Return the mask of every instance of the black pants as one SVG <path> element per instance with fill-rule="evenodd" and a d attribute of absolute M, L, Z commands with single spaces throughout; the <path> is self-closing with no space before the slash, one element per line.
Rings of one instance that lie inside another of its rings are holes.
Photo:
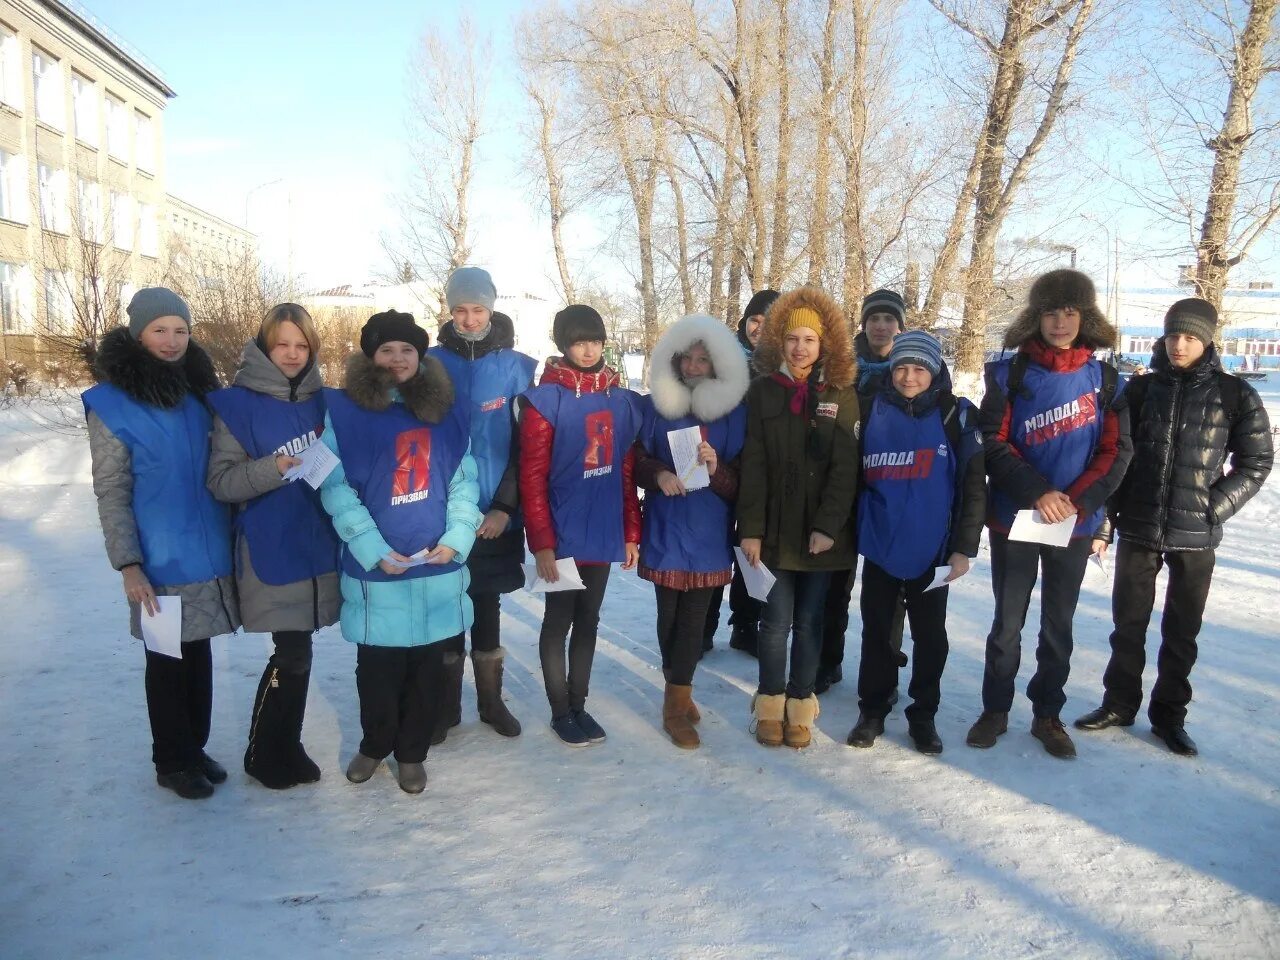
<path fill-rule="evenodd" d="M 601 607 L 610 572 L 609 564 L 578 565 L 578 570 L 585 586 L 583 590 L 546 593 L 544 620 L 539 637 L 539 651 L 545 687 L 553 718 L 584 708 L 587 697 Z M 565 638 L 569 637 L 567 669 Z"/>
<path fill-rule="evenodd" d="M 500 606 L 501 594 L 493 592 L 472 592 L 469 587 L 468 593 L 473 603 L 474 613 L 474 620 L 470 633 L 471 652 L 492 652 L 498 649 L 500 642 Z M 460 634 L 449 643 L 449 649 L 461 656 L 466 654 L 466 634 Z"/>
<path fill-rule="evenodd" d="M 747 592 L 741 570 L 737 563 L 735 554 L 734 573 L 729 592 L 729 602 L 731 613 L 729 620 L 730 625 L 757 627 L 761 618 L 763 604 L 754 598 Z"/>
<path fill-rule="evenodd" d="M 984 711 L 1007 713 L 1011 709 L 1021 650 L 1021 632 L 1039 572 L 1043 570 L 1040 628 L 1037 649 L 1037 669 L 1026 690 L 1036 718 L 1057 718 L 1065 702 L 1065 684 L 1068 678 L 1073 647 L 1073 621 L 1084 573 L 1091 550 L 1090 537 L 1074 538 L 1066 548 L 1009 540 L 1008 536 L 993 531 L 990 536 L 992 579 L 995 607 L 993 624 L 986 642 L 983 700 Z"/>
<path fill-rule="evenodd" d="M 657 605 L 657 631 L 664 670 L 669 671 L 670 683 L 678 685 L 690 685 L 701 654 L 703 627 L 707 618 L 707 605 L 718 588 L 707 588 L 681 591 L 655 585 Z"/>
<path fill-rule="evenodd" d="M 930 719 L 935 716 L 940 702 L 940 684 L 949 649 L 945 620 L 949 588 L 944 586 L 925 593 L 934 576 L 933 567 L 919 578 L 908 580 L 896 578 L 869 560 L 864 560 L 860 606 L 862 621 L 862 644 L 858 679 L 859 707 L 863 714 L 883 719 L 890 711 L 890 698 L 898 683 L 898 650 L 893 648 L 892 637 L 902 603 L 910 623 L 912 639 L 912 668 L 909 692 L 912 702 L 904 711 L 908 719 Z"/>
<path fill-rule="evenodd" d="M 443 654 L 459 640 L 455 637 L 438 643 L 409 647 L 382 647 L 365 644 L 358 644 L 356 674 L 363 738 L 359 748 L 360 754 L 380 760 L 393 753 L 398 762 L 421 763 L 426 758 L 444 689 Z"/>
<path fill-rule="evenodd" d="M 174 658 L 146 650 L 145 686 L 148 714 L 153 738 L 152 757 L 157 773 L 168 774 L 191 767 L 199 762 L 209 737 L 212 705 L 212 664 L 209 638 L 182 643 L 182 658 Z"/>
<path fill-rule="evenodd" d="M 1162 619 L 1156 683 L 1152 690 L 1147 714 L 1154 726 L 1183 726 L 1192 693 L 1189 677 L 1198 655 L 1197 643 L 1216 558 L 1214 550 L 1163 553 L 1120 540 L 1116 549 L 1113 607 L 1114 630 L 1110 639 L 1112 655 L 1104 676 L 1104 706 L 1124 716 L 1134 716 L 1141 704 L 1146 634 L 1155 601 L 1156 577 L 1162 566 L 1167 566 L 1169 574 Z"/>
<path fill-rule="evenodd" d="M 708 606 L 706 612 L 703 633 L 704 640 L 708 642 L 712 641 L 719 625 L 720 615 L 724 593 L 724 585 L 708 588 L 710 592 Z"/>
<path fill-rule="evenodd" d="M 825 604 L 822 644 L 819 666 L 823 672 L 842 666 L 844 660 L 852 592 L 856 577 L 856 567 L 847 571 L 839 571 L 832 573 Z M 901 663 L 900 654 L 902 649 L 906 610 L 903 598 L 899 595 L 892 609 L 890 643 L 897 661 Z"/>
<path fill-rule="evenodd" d="M 309 676 L 312 664 L 312 633 L 308 631 L 277 631 L 272 634 L 274 653 L 269 662 L 269 666 L 273 666 L 285 673 Z"/>

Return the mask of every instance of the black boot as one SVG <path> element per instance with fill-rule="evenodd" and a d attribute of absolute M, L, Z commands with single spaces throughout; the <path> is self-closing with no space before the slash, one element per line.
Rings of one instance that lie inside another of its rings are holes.
<path fill-rule="evenodd" d="M 860 713 L 857 722 L 850 732 L 846 741 L 848 745 L 861 748 L 869 748 L 884 731 L 884 718 L 864 715 Z"/>
<path fill-rule="evenodd" d="M 205 775 L 202 769 L 197 766 L 169 773 L 157 773 L 157 784 L 165 788 L 171 790 L 184 799 L 204 799 L 213 795 L 214 789 L 212 784 Z"/>
<path fill-rule="evenodd" d="M 1168 725 L 1164 726 L 1153 724 L 1151 729 L 1154 736 L 1162 740 L 1171 751 L 1182 756 L 1198 756 L 1198 748 L 1183 726 Z"/>
<path fill-rule="evenodd" d="M 438 720 L 431 741 L 431 745 L 437 745 L 445 741 L 449 729 L 461 723 L 461 691 L 465 662 L 462 655 L 456 652 L 451 651 L 444 654 L 443 661 L 444 679 L 443 696 L 440 704 Z"/>
<path fill-rule="evenodd" d="M 496 732 L 507 737 L 519 736 L 521 729 L 519 721 L 512 715 L 502 699 L 503 664 L 505 652 L 499 648 L 490 652 L 478 652 L 473 650 L 471 656 L 476 689 L 478 710 L 481 721 L 493 727 Z"/>
<path fill-rule="evenodd" d="M 815 681 L 814 692 L 817 696 L 825 694 L 833 684 L 841 682 L 843 677 L 841 664 L 830 666 L 824 666 L 819 668 Z"/>
<path fill-rule="evenodd" d="M 908 721 L 908 731 L 916 750 L 924 754 L 933 755 L 940 754 L 943 750 L 943 744 L 937 732 L 934 720 L 930 717 Z"/>
<path fill-rule="evenodd" d="M 287 789 L 302 783 L 317 782 L 320 778 L 320 770 L 306 754 L 300 740 L 305 711 L 309 673 L 288 673 L 270 661 L 260 682 L 252 715 L 249 739 L 244 758 L 244 771 L 269 789 Z"/>
<path fill-rule="evenodd" d="M 733 626 L 729 644 L 730 648 L 744 652 L 754 657 L 757 656 L 758 644 L 758 624 L 754 623 L 747 624 L 737 624 Z"/>

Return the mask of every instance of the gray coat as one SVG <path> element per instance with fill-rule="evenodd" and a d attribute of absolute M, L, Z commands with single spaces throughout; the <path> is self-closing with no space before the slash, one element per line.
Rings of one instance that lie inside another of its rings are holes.
<path fill-rule="evenodd" d="M 236 580 L 244 629 L 254 632 L 311 631 L 338 621 L 341 599 L 337 572 L 281 586 L 264 584 L 254 572 L 247 540 L 240 534 L 236 539 Z M 238 505 L 287 486 L 278 470 L 274 453 L 252 460 L 221 418 L 215 416 L 207 485 L 217 500 Z M 307 400 L 324 386 L 314 364 L 292 391 L 289 381 L 254 341 L 247 342 L 233 384 L 281 400 Z"/>

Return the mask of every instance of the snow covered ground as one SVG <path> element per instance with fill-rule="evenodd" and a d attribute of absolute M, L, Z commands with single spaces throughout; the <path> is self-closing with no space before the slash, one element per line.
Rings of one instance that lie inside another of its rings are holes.
<path fill-rule="evenodd" d="M 660 732 L 661 691 L 651 586 L 616 570 L 605 606 L 590 708 L 610 734 L 598 748 L 568 751 L 551 736 L 535 651 L 542 601 L 517 593 L 503 605 L 509 700 L 526 733 L 508 742 L 477 721 L 468 679 L 464 723 L 429 757 L 427 793 L 405 796 L 385 768 L 364 786 L 347 784 L 341 773 L 359 738 L 353 650 L 331 629 L 319 635 L 305 740 L 326 773 L 321 784 L 277 794 L 252 785 L 239 770 L 250 704 L 270 639 L 242 634 L 215 641 L 216 699 L 211 750 L 233 773 L 209 802 L 184 802 L 153 784 L 139 647 L 128 638 L 118 579 L 105 562 L 81 438 L 57 435 L 10 411 L 0 417 L 0 748 L 10 771 L 0 782 L 0 954 L 7 958 L 130 957 L 752 958 L 903 957 L 1280 957 L 1280 733 L 1277 729 L 1280 477 L 1229 526 L 1206 618 L 1188 728 L 1202 748 L 1199 759 L 1177 759 L 1145 727 L 1077 735 L 1078 761 L 1052 760 L 1029 735 L 1030 709 L 1020 696 L 1009 732 L 991 752 L 967 749 L 962 737 L 978 712 L 983 644 L 992 606 L 985 563 L 951 592 L 951 651 L 938 725 L 947 750 L 935 759 L 911 751 L 900 712 L 872 751 L 852 751 L 843 741 L 856 716 L 857 616 L 844 681 L 824 697 L 814 745 L 805 752 L 759 748 L 746 730 L 756 662 L 727 648 L 727 627 L 697 674 L 703 749 L 680 752 Z M 1067 719 L 1096 706 L 1107 653 L 1110 584 L 1091 571 L 1080 607 Z M 1032 627 L 1027 629 L 1022 687 L 1034 659 Z M 1280 422 L 1280 388 L 1266 387 L 1272 418 Z"/>

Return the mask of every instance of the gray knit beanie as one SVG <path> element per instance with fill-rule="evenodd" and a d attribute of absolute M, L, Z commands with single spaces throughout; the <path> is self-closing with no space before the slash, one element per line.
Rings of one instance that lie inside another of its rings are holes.
<path fill-rule="evenodd" d="M 160 287 L 149 287 L 136 291 L 127 307 L 128 328 L 133 339 L 137 340 L 148 325 L 160 317 L 177 316 L 184 320 L 190 329 L 191 317 L 187 303 L 182 297 L 168 288 Z"/>
<path fill-rule="evenodd" d="M 497 294 L 495 286 L 488 272 L 480 267 L 460 267 L 452 272 L 448 279 L 445 292 L 447 305 L 450 310 L 461 304 L 478 304 L 492 312 L 495 306 Z"/>
<path fill-rule="evenodd" d="M 1213 305 L 1205 300 L 1193 297 L 1180 300 L 1173 304 L 1166 313 L 1164 324 L 1164 335 L 1182 333 L 1196 337 L 1207 346 L 1213 342 L 1219 315 Z"/>
<path fill-rule="evenodd" d="M 869 316 L 874 313 L 881 312 L 893 315 L 897 321 L 899 331 L 905 330 L 905 315 L 906 309 L 905 302 L 902 296 L 896 292 L 885 288 L 881 288 L 871 293 L 864 299 L 861 310 L 860 323 L 864 327 Z"/>
<path fill-rule="evenodd" d="M 924 331 L 913 330 L 902 333 L 895 337 L 889 357 L 890 371 L 903 364 L 914 364 L 928 369 L 933 377 L 937 377 L 941 369 L 943 360 L 939 341 Z"/>

